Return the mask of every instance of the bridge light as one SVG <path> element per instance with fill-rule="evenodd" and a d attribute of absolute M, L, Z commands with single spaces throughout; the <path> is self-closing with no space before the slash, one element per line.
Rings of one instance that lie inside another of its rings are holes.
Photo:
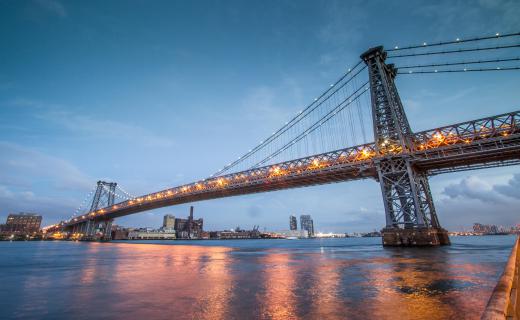
<path fill-rule="evenodd" d="M 437 142 L 441 142 L 444 141 L 445 138 L 444 137 L 440 132 L 438 132 L 434 134 L 433 137 Z"/>
<path fill-rule="evenodd" d="M 498 37 L 499 35 L 500 37 L 500 33 L 499 33 L 494 34 Z"/>
<path fill-rule="evenodd" d="M 456 38 L 456 41 L 460 41 L 460 38 Z"/>

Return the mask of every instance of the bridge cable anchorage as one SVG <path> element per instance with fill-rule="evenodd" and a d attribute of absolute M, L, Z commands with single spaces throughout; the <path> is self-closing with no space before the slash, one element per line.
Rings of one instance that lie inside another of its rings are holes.
<path fill-rule="evenodd" d="M 421 70 L 417 71 L 401 72 L 397 72 L 397 74 L 409 75 L 418 74 L 424 74 L 443 73 L 447 73 L 468 72 L 476 72 L 497 71 L 505 71 L 520 70 L 520 66 L 515 66 L 513 67 L 501 67 L 491 68 L 469 69 L 466 68 L 462 69 L 440 70 Z"/>
<path fill-rule="evenodd" d="M 488 47 L 474 48 L 470 48 L 458 49 L 439 51 L 424 52 L 404 54 L 388 55 L 388 58 L 399 58 L 408 57 L 423 56 L 434 55 L 447 54 L 467 52 L 497 50 L 520 47 L 520 44 L 511 44 L 513 45 L 492 46 Z"/>
<path fill-rule="evenodd" d="M 267 138 L 261 141 L 261 143 L 234 161 L 225 166 L 209 177 L 218 176 L 247 159 L 260 150 L 264 148 L 277 138 L 279 137 L 304 119 L 312 112 L 322 105 L 354 78 L 360 74 L 366 67 L 363 63 L 363 61 L 359 61 L 344 74 L 326 90 L 311 103 L 290 120 L 285 123 L 285 125 L 280 128 Z M 362 65 L 361 69 L 357 68 Z M 338 86 L 341 82 L 342 84 Z"/>
<path fill-rule="evenodd" d="M 481 41 L 485 40 L 498 39 L 512 37 L 520 36 L 520 32 L 511 33 L 503 34 L 497 33 L 494 35 L 464 39 L 458 39 L 451 41 L 447 41 L 432 43 L 423 42 L 423 44 L 419 45 L 413 45 L 402 47 L 395 47 L 390 49 L 386 49 L 387 52 L 399 51 L 404 50 L 422 48 L 437 46 L 447 45 L 454 44 L 459 44 L 463 43 Z"/>
<path fill-rule="evenodd" d="M 364 93 L 368 91 L 368 88 L 365 86 L 369 83 L 367 81 L 361 86 L 350 96 L 346 98 L 334 109 L 330 111 L 310 127 L 288 143 L 283 146 L 248 169 L 254 169 L 264 164 L 275 156 L 286 150 L 290 147 L 296 142 L 300 141 L 301 139 L 322 126 L 322 125 L 335 116 L 335 114 L 350 105 Z"/>
<path fill-rule="evenodd" d="M 401 66 L 397 65 L 396 68 L 399 70 L 406 69 L 421 68 L 428 67 L 432 67 L 451 66 L 458 65 L 481 64 L 485 64 L 490 63 L 501 62 L 520 61 L 520 56 L 515 58 L 496 59 L 486 60 L 463 61 L 457 62 L 439 63 L 416 65 L 409 65 Z"/>

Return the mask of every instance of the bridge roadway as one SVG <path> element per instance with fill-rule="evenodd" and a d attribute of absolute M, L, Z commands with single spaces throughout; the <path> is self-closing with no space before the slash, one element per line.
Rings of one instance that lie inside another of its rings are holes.
<path fill-rule="evenodd" d="M 71 226 L 89 220 L 107 220 L 139 212 L 183 203 L 262 192 L 368 178 L 377 179 L 376 164 L 379 160 L 394 155 L 405 153 L 409 154 L 409 159 L 415 166 L 429 175 L 487 167 L 520 164 L 520 110 L 510 113 L 474 120 L 420 132 L 413 134 L 412 150 L 404 151 L 390 145 L 380 147 L 378 153 L 373 143 L 351 147 L 317 155 L 212 178 L 160 191 L 122 202 L 75 218 L 65 222 L 65 226 Z"/>

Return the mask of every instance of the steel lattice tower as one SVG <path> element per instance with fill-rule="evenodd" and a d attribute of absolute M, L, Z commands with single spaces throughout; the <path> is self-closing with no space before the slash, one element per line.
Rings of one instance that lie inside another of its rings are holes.
<path fill-rule="evenodd" d="M 117 183 L 113 182 L 97 181 L 97 187 L 89 212 L 92 212 L 104 207 L 113 205 L 115 201 L 115 194 Z"/>
<path fill-rule="evenodd" d="M 386 53 L 381 46 L 370 49 L 360 56 L 368 66 L 372 105 L 373 125 L 376 151 L 379 156 L 375 162 L 378 177 L 383 197 L 386 219 L 386 226 L 383 230 L 383 241 L 385 245 L 449 244 L 446 231 L 440 228 L 431 193 L 426 173 L 416 169 L 411 162 L 411 155 L 414 144 L 412 131 L 409 124 L 394 81 L 397 71 L 391 64 L 385 64 Z"/>

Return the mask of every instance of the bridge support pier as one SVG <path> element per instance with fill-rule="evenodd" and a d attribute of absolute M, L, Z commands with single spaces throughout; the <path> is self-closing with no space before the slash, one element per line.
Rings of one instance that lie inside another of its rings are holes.
<path fill-rule="evenodd" d="M 385 64 L 387 54 L 382 47 L 375 47 L 363 53 L 361 57 L 368 67 L 371 92 L 373 124 L 375 142 L 375 146 L 379 159 L 374 162 L 377 172 L 377 178 L 381 188 L 386 218 L 386 227 L 382 230 L 383 246 L 434 246 L 450 244 L 447 231 L 440 227 L 433 202 L 428 180 L 427 172 L 422 171 L 414 165 L 413 152 L 415 148 L 414 136 L 408 121 L 394 81 L 397 71 L 394 66 Z"/>
<path fill-rule="evenodd" d="M 433 228 L 415 228 L 411 229 L 391 228 L 384 228 L 382 231 L 383 246 L 399 247 L 418 246 L 430 246 L 449 245 L 450 242 L 447 231 L 441 228 Z"/>

